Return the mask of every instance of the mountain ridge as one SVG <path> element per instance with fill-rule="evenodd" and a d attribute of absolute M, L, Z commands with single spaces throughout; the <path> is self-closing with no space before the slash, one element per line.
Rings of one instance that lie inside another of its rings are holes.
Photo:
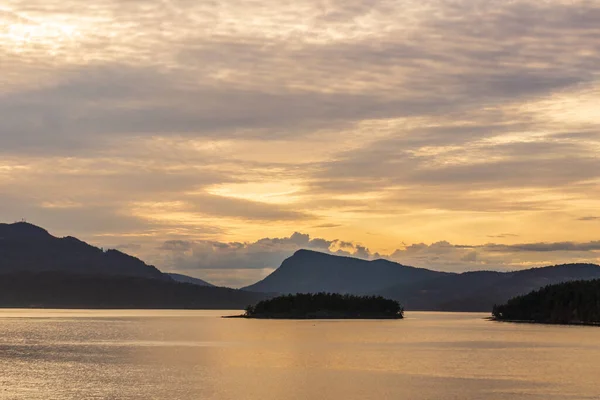
<path fill-rule="evenodd" d="M 368 294 L 383 287 L 390 282 L 415 282 L 442 276 L 449 275 L 449 273 L 402 265 L 388 260 L 381 259 L 369 261 L 352 257 L 335 255 L 306 249 L 302 249 L 297 251 L 290 257 L 283 261 L 280 267 L 264 279 L 254 284 L 242 288 L 246 290 L 267 293 L 306 293 L 329 292 L 356 294 Z"/>
<path fill-rule="evenodd" d="M 105 251 L 71 236 L 60 238 L 54 236 L 44 229 L 28 223 L 21 222 L 13 224 L 0 224 L 0 274 L 30 271 L 28 272 L 59 271 L 80 274 L 101 274 L 145 277 L 157 279 L 170 279 L 155 267 L 147 264 L 137 258 L 113 249 Z"/>
<path fill-rule="evenodd" d="M 356 295 L 378 295 L 401 302 L 408 311 L 460 311 L 487 312 L 496 304 L 503 303 L 515 296 L 524 294 L 546 285 L 575 280 L 600 278 L 600 266 L 593 264 L 567 264 L 534 268 L 523 270 L 505 272 L 495 271 L 472 271 L 461 273 L 447 273 L 403 265 L 384 259 L 368 261 L 346 256 L 342 256 L 302 249 L 284 261 L 279 268 L 263 280 L 244 288 L 244 290 L 283 294 L 333 292 L 346 293 Z M 369 275 L 379 275 L 378 280 Z"/>
<path fill-rule="evenodd" d="M 187 277 L 188 282 L 180 282 L 150 265 L 137 258 L 114 249 L 106 250 L 92 246 L 72 236 L 60 238 L 54 236 L 44 229 L 31 224 L 21 222 L 13 224 L 0 224 L 0 307 L 41 308 L 118 308 L 227 309 L 235 308 L 240 309 L 269 297 L 265 294 L 212 286 L 206 282 Z"/>
<path fill-rule="evenodd" d="M 187 283 L 196 285 L 201 286 L 210 287 L 214 287 L 216 286 L 204 280 L 197 278 L 191 277 L 186 275 L 175 273 L 164 273 L 167 275 L 172 279 L 177 282 L 182 283 Z"/>
<path fill-rule="evenodd" d="M 164 299 L 163 306 L 188 308 L 199 306 L 213 308 L 234 304 L 248 306 L 242 302 L 266 298 L 279 294 L 314 293 L 324 292 L 357 295 L 378 295 L 401 302 L 407 310 L 452 311 L 490 311 L 495 304 L 502 304 L 510 299 L 547 285 L 576 280 L 600 279 L 600 266 L 588 263 L 566 264 L 506 272 L 492 271 L 474 271 L 462 273 L 450 273 L 403 265 L 386 259 L 366 260 L 305 249 L 301 249 L 283 261 L 279 268 L 262 280 L 239 290 L 214 287 L 207 282 L 182 275 L 165 273 L 139 259 L 116 250 L 104 250 L 90 245 L 74 237 L 56 238 L 45 229 L 22 222 L 13 224 L 0 224 L 0 278 L 7 303 L 0 302 L 0 306 L 36 304 L 40 306 L 58 304 L 60 295 L 70 299 L 63 305 L 75 307 L 85 303 L 92 307 L 94 298 L 101 304 L 117 307 L 127 304 L 142 307 L 161 306 L 153 297 Z M 97 295 L 93 297 L 69 284 L 81 284 Z M 110 300 L 111 290 L 116 290 L 123 305 Z M 45 299 L 36 296 L 32 289 L 50 296 Z M 100 290 L 94 280 L 106 284 L 106 290 Z M 60 290 L 47 287 L 52 281 Z M 126 293 L 128 284 L 133 293 Z M 145 300 L 135 300 L 136 295 Z M 25 292 L 20 294 L 16 288 Z"/>
<path fill-rule="evenodd" d="M 84 309 L 242 309 L 249 305 L 267 299 L 268 295 L 227 288 L 211 287 L 173 281 L 131 276 L 77 274 L 45 271 L 43 272 L 24 272 L 8 274 L 0 276 L 0 307 L 9 308 L 53 308 Z"/>
<path fill-rule="evenodd" d="M 397 285 L 378 291 L 377 294 L 402 302 L 408 308 L 412 310 L 451 311 L 488 311 L 496 304 L 504 303 L 513 297 L 525 294 L 544 286 L 577 280 L 588 280 L 600 278 L 600 266 L 588 263 L 571 263 L 506 272 L 488 271 L 472 271 L 425 282 L 417 286 Z"/>

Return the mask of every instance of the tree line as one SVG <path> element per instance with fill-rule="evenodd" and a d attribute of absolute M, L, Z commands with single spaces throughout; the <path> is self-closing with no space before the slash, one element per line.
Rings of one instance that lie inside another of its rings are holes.
<path fill-rule="evenodd" d="M 600 280 L 589 280 L 587 281 L 574 281 L 548 286 L 528 294 L 511 299 L 506 304 L 494 306 L 492 313 L 495 319 L 500 320 L 527 321 L 560 324 L 593 324 L 600 323 Z"/>
<path fill-rule="evenodd" d="M 347 318 L 351 317 L 358 318 L 375 318 L 379 317 L 394 318 L 403 318 L 404 309 L 397 301 L 386 299 L 380 296 L 359 296 L 346 294 L 328 293 L 317 293 L 315 294 L 304 294 L 286 295 L 262 301 L 253 306 L 247 306 L 245 316 L 250 317 L 284 317 L 303 318 L 336 317 Z"/>

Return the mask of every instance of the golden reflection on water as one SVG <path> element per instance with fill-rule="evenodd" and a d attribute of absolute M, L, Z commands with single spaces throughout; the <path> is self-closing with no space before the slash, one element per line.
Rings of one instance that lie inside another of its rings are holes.
<path fill-rule="evenodd" d="M 599 330 L 595 328 L 505 324 L 486 321 L 483 314 L 411 313 L 403 321 L 278 321 L 223 319 L 218 317 L 237 312 L 209 311 L 107 311 L 1 310 L 0 315 L 0 399 L 79 399 L 83 398 L 148 399 L 410 399 L 503 399 L 596 398 L 600 392 L 597 382 L 600 355 Z"/>

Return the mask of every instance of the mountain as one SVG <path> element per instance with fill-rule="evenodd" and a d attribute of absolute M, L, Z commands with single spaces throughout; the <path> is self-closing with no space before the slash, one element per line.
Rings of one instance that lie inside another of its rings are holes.
<path fill-rule="evenodd" d="M 495 304 L 501 304 L 516 296 L 523 295 L 546 285 L 577 280 L 600 279 L 600 266 L 592 264 L 568 264 L 510 272 L 478 271 L 457 274 L 440 272 L 406 266 L 384 260 L 367 261 L 349 257 L 343 257 L 306 250 L 300 250 L 284 261 L 280 267 L 260 282 L 245 288 L 250 291 L 287 294 L 329 292 L 362 295 L 366 294 L 378 295 L 398 301 L 408 310 L 489 312 Z"/>
<path fill-rule="evenodd" d="M 291 257 L 285 260 L 278 269 L 261 281 L 243 289 L 246 290 L 267 293 L 280 293 L 287 294 L 329 292 L 353 294 L 367 294 L 381 289 L 396 283 L 414 284 L 428 280 L 444 277 L 452 274 L 405 266 L 385 260 L 367 261 L 355 258 L 338 256 L 307 250 L 299 250 Z"/>
<path fill-rule="evenodd" d="M 83 308 L 93 308 L 220 309 L 241 309 L 270 297 L 264 294 L 225 288 L 215 287 L 203 281 L 188 277 L 168 275 L 136 258 L 115 250 L 104 251 L 72 237 L 56 238 L 40 227 L 25 223 L 0 224 L 0 307 Z M 185 279 L 189 282 L 177 282 Z"/>
<path fill-rule="evenodd" d="M 555 324 L 587 324 L 600 325 L 600 280 L 589 280 L 587 281 L 575 281 L 547 286 L 539 290 L 509 300 L 506 304 L 494 306 L 492 313 L 495 319 L 499 320 L 546 323 Z"/>
<path fill-rule="evenodd" d="M 38 272 L 49 271 L 96 275 L 112 275 L 142 277 L 167 280 L 170 279 L 156 268 L 148 265 L 136 258 L 115 250 L 104 251 L 81 241 L 73 237 L 58 238 L 51 235 L 44 229 L 27 223 L 16 223 L 14 224 L 0 224 L 0 274 L 5 274 L 17 272 Z"/>
<path fill-rule="evenodd" d="M 226 288 L 200 286 L 187 283 L 179 283 L 174 281 L 130 276 L 75 274 L 64 272 L 19 272 L 0 276 L 0 307 L 31 308 L 118 309 L 241 309 L 266 299 L 267 295 Z"/>
<path fill-rule="evenodd" d="M 567 264 L 561 265 L 530 269 L 506 273 L 486 271 L 469 272 L 461 274 L 451 275 L 415 284 L 402 284 L 393 286 L 383 290 L 376 291 L 377 294 L 399 301 L 409 310 L 462 311 L 474 311 L 486 312 L 491 310 L 494 305 L 504 303 L 513 297 L 525 294 L 544 286 L 559 283 L 577 280 L 588 280 L 600 278 L 600 266 L 593 264 Z"/>
<path fill-rule="evenodd" d="M 180 275 L 166 274 L 136 258 L 115 250 L 104 251 L 72 237 L 56 238 L 40 227 L 25 223 L 0 224 L 0 307 L 145 308 L 242 308 L 277 294 L 315 293 L 324 292 L 363 295 L 378 295 L 398 301 L 408 310 L 465 311 L 490 311 L 495 304 L 503 304 L 513 297 L 523 295 L 544 286 L 570 281 L 600 279 L 600 266 L 592 264 L 568 264 L 510 272 L 477 271 L 458 274 L 440 272 L 406 266 L 385 260 L 368 261 L 305 250 L 300 250 L 284 261 L 278 269 L 261 281 L 242 290 L 213 287 L 205 281 Z"/>
<path fill-rule="evenodd" d="M 201 286 L 213 287 L 215 286 L 201 279 L 195 278 L 180 274 L 172 273 L 166 273 L 171 279 L 177 282 L 183 283 L 187 283 L 196 285 Z"/>

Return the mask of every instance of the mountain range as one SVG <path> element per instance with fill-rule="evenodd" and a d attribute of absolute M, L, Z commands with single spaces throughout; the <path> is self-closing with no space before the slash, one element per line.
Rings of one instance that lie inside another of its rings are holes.
<path fill-rule="evenodd" d="M 406 310 L 467 311 L 489 312 L 495 304 L 502 304 L 517 295 L 522 295 L 547 285 L 576 280 L 588 280 L 600 278 L 600 266 L 593 264 L 570 264 L 508 272 L 482 271 L 451 273 L 407 266 L 383 259 L 370 261 L 301 249 L 284 261 L 278 269 L 261 281 L 240 290 L 216 287 L 205 281 L 183 275 L 164 273 L 136 258 L 116 250 L 105 251 L 72 237 L 56 238 L 40 227 L 25 223 L 0 224 L 0 307 L 117 308 L 242 308 L 277 294 L 314 293 L 324 292 L 363 295 L 379 295 L 401 302 Z"/>
<path fill-rule="evenodd" d="M 600 266 L 593 264 L 565 264 L 560 265 L 509 272 L 476 271 L 450 275 L 434 279 L 415 285 L 399 284 L 377 291 L 377 294 L 400 301 L 408 310 L 455 311 L 488 312 L 497 304 L 503 304 L 513 297 L 523 295 L 548 285 L 577 280 L 590 280 L 600 278 Z"/>
<path fill-rule="evenodd" d="M 13 272 L 41 272 L 48 271 L 92 275 L 96 274 L 141 277 L 167 280 L 169 278 L 161 273 L 157 268 L 148 265 L 136 258 L 115 250 L 104 251 L 100 248 L 94 247 L 73 237 L 58 238 L 51 235 L 44 229 L 27 223 L 16 223 L 14 224 L 0 224 L 0 274 L 5 274 Z"/>
<path fill-rule="evenodd" d="M 449 273 L 411 267 L 385 260 L 368 261 L 305 250 L 300 250 L 283 262 L 281 266 L 270 275 L 258 283 L 248 286 L 243 290 L 286 294 L 328 292 L 380 295 L 401 302 L 407 310 L 458 311 L 489 312 L 495 304 L 503 304 L 514 296 L 521 295 L 547 285 L 576 280 L 588 280 L 600 278 L 600 266 L 593 264 L 571 264 L 529 269 L 511 272 L 479 271 L 460 273 Z"/>
<path fill-rule="evenodd" d="M 0 307 L 83 308 L 143 308 L 240 309 L 266 298 L 264 294 L 213 286 L 201 280 L 178 274 L 174 275 L 166 274 L 136 258 L 115 250 L 105 251 L 72 237 L 56 238 L 40 227 L 25 223 L 0 224 Z"/>

